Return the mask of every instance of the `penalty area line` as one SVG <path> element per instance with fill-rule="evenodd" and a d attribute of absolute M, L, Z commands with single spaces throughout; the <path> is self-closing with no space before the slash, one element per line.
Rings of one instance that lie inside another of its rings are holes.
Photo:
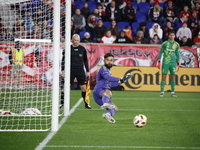
<path fill-rule="evenodd" d="M 47 136 L 35 149 L 36 150 L 42 150 L 45 146 L 46 148 L 46 145 L 53 137 L 57 132 L 58 131 L 54 131 L 50 132 Z M 77 103 L 74 105 L 70 111 L 68 116 L 63 117 L 61 121 L 59 122 L 58 129 L 59 130 L 63 124 L 67 121 L 68 118 L 75 110 L 81 103 L 83 100 L 83 98 L 79 99 Z"/>
<path fill-rule="evenodd" d="M 46 145 L 46 147 L 62 148 L 111 148 L 126 149 L 145 149 L 143 148 L 148 149 L 200 149 L 200 147 L 168 147 L 156 146 L 158 147 L 154 146 L 92 146 L 76 145 Z"/>
<path fill-rule="evenodd" d="M 130 99 L 133 100 L 160 100 L 158 101 L 162 100 L 177 101 L 189 101 L 187 100 L 192 101 L 200 101 L 200 98 L 198 99 L 193 98 L 195 99 L 188 99 L 178 98 L 170 97 L 166 98 L 168 97 L 162 98 L 164 97 L 156 98 L 123 98 L 117 97 L 112 99 L 117 99 L 130 100 Z"/>

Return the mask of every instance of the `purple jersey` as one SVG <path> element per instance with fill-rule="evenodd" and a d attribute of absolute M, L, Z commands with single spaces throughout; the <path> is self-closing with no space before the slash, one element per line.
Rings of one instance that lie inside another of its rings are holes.
<path fill-rule="evenodd" d="M 114 87 L 119 85 L 119 83 L 118 83 L 120 78 L 114 77 L 111 75 L 110 68 L 109 70 L 106 66 L 102 66 L 99 70 L 97 76 L 97 82 L 94 90 L 105 89 L 111 89 L 109 88 Z"/>

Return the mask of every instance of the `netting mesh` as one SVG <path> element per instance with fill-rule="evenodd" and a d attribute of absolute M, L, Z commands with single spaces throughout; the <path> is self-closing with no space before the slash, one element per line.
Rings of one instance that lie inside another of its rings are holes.
<path fill-rule="evenodd" d="M 48 40 L 52 41 L 53 35 L 53 4 L 52 0 L 31 0 L 27 1 L 19 0 L 1 0 L 0 3 L 0 130 L 49 130 L 51 127 L 52 101 L 52 91 L 53 69 L 52 70 L 53 62 L 53 49 L 52 42 L 45 41 L 43 40 Z"/>

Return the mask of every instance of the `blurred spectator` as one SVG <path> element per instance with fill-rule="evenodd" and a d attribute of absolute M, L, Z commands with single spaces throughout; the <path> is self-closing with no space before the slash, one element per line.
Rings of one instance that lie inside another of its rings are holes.
<path fill-rule="evenodd" d="M 128 0 L 113 0 L 116 2 L 116 6 L 117 6 L 120 8 L 118 9 L 122 9 L 126 7 L 126 1 Z"/>
<path fill-rule="evenodd" d="M 161 40 L 159 38 L 157 34 L 156 34 L 152 37 L 154 38 L 150 38 L 150 44 L 161 44 Z"/>
<path fill-rule="evenodd" d="M 200 16 L 200 5 L 198 1 L 196 4 L 195 2 L 195 7 L 193 8 L 191 12 L 197 11 L 196 12 L 199 19 Z"/>
<path fill-rule="evenodd" d="M 136 30 L 139 31 L 139 30 L 143 31 L 144 35 L 145 38 L 149 38 L 149 30 L 146 25 L 146 22 L 141 22 L 139 28 Z"/>
<path fill-rule="evenodd" d="M 196 3 L 199 2 L 200 4 L 200 0 L 191 0 L 192 10 L 194 8 Z"/>
<path fill-rule="evenodd" d="M 66 0 L 60 0 L 60 5 L 61 7 L 65 7 L 66 5 Z M 70 0 L 73 2 L 74 2 L 74 0 Z"/>
<path fill-rule="evenodd" d="M 87 20 L 87 19 L 91 13 L 90 9 L 88 8 L 88 4 L 89 3 L 85 2 L 84 1 L 83 8 L 81 8 L 81 14 L 83 15 L 86 20 Z"/>
<path fill-rule="evenodd" d="M 44 30 L 43 28 L 42 34 L 42 38 L 45 39 L 52 39 L 51 31 L 50 28 L 45 28 Z"/>
<path fill-rule="evenodd" d="M 185 36 L 186 37 L 191 39 L 192 37 L 192 35 L 191 30 L 187 27 L 187 23 L 188 22 L 184 21 L 181 28 L 179 28 L 176 34 L 176 38 L 180 40 Z"/>
<path fill-rule="evenodd" d="M 5 40 L 8 41 L 14 41 L 14 34 L 11 28 L 9 27 L 8 27 L 5 34 Z"/>
<path fill-rule="evenodd" d="M 191 14 L 187 5 L 185 6 L 184 7 L 182 12 L 181 10 L 179 17 L 182 23 L 185 21 L 188 21 L 189 18 L 191 18 Z"/>
<path fill-rule="evenodd" d="M 164 8 L 163 16 L 164 14 L 164 21 L 166 24 L 167 21 L 171 21 L 170 22 L 175 24 L 177 27 L 178 22 L 179 24 L 179 19 L 176 17 L 178 17 L 176 8 L 173 6 L 173 2 L 172 1 L 168 1 L 168 5 Z"/>
<path fill-rule="evenodd" d="M 136 11 L 132 6 L 132 2 L 128 1 L 127 2 L 126 8 L 125 6 L 122 10 L 123 20 L 124 21 L 126 21 L 132 23 L 132 22 L 136 22 Z"/>
<path fill-rule="evenodd" d="M 64 36 L 60 36 L 60 42 L 63 43 L 65 42 L 65 37 Z"/>
<path fill-rule="evenodd" d="M 105 20 L 106 11 L 105 13 L 105 7 L 104 7 L 100 4 L 98 4 L 97 6 L 98 12 L 98 14 L 102 19 L 104 22 Z"/>
<path fill-rule="evenodd" d="M 153 38 L 156 33 L 161 41 L 162 38 L 163 36 L 163 30 L 161 29 L 159 24 L 157 23 L 155 23 L 151 26 L 153 27 L 149 29 L 149 34 L 150 38 Z"/>
<path fill-rule="evenodd" d="M 148 41 L 145 37 L 144 39 L 144 35 L 143 31 L 139 31 L 141 30 L 137 31 L 137 33 L 136 37 L 133 38 L 133 43 L 138 44 L 148 44 Z"/>
<path fill-rule="evenodd" d="M 45 39 L 51 39 L 52 37 L 52 31 L 48 23 L 48 21 L 43 21 L 42 32 L 42 38 Z"/>
<path fill-rule="evenodd" d="M 24 26 L 21 26 L 19 31 L 16 31 L 15 34 L 15 38 L 26 39 L 27 35 L 27 31 L 26 31 Z"/>
<path fill-rule="evenodd" d="M 80 9 L 76 9 L 75 13 L 72 17 L 72 19 L 74 22 L 74 24 L 76 28 L 76 32 L 78 35 L 80 31 L 85 31 L 86 29 L 85 28 L 86 24 L 85 19 L 83 15 L 81 15 Z"/>
<path fill-rule="evenodd" d="M 152 4 L 156 2 L 165 3 L 169 0 L 146 0 L 151 4 Z"/>
<path fill-rule="evenodd" d="M 189 19 L 188 23 L 188 27 L 191 29 L 192 33 L 192 37 L 194 37 L 194 33 L 198 25 L 199 20 L 200 21 L 195 10 L 194 9 L 192 13 L 192 17 L 193 18 Z"/>
<path fill-rule="evenodd" d="M 97 25 L 98 21 L 102 19 L 99 15 L 98 13 L 98 9 L 94 9 L 94 13 L 89 16 L 87 20 L 87 23 L 90 31 L 91 29 L 91 32 L 93 28 Z"/>
<path fill-rule="evenodd" d="M 176 34 L 176 28 L 172 26 L 171 22 L 167 22 L 166 26 L 163 27 L 163 41 L 165 41 L 169 39 L 169 32 L 174 31 Z"/>
<path fill-rule="evenodd" d="M 51 1 L 43 0 L 42 3 L 37 7 L 40 8 L 42 10 L 43 18 L 43 20 L 49 21 L 47 20 L 53 20 L 53 1 Z"/>
<path fill-rule="evenodd" d="M 122 21 L 121 20 L 121 11 L 117 6 L 115 1 L 112 1 L 106 8 L 106 20 L 109 21 L 116 20 L 116 22 Z"/>
<path fill-rule="evenodd" d="M 108 4 L 110 4 L 112 0 L 97 0 L 98 4 L 100 4 L 104 7 L 102 8 L 106 8 Z"/>
<path fill-rule="evenodd" d="M 123 30 L 124 31 L 126 36 L 132 41 L 133 39 L 132 35 L 132 31 L 131 27 L 127 26 L 125 26 Z"/>
<path fill-rule="evenodd" d="M 66 10 L 65 9 L 67 8 L 63 7 L 62 7 L 60 11 L 60 24 L 61 32 L 61 36 L 65 36 L 65 26 L 66 14 Z"/>
<path fill-rule="evenodd" d="M 132 43 L 132 41 L 126 36 L 124 31 L 120 31 L 119 35 L 116 40 L 115 43 Z"/>
<path fill-rule="evenodd" d="M 3 41 L 5 37 L 5 31 L 4 33 L 5 29 L 4 31 L 4 25 L 2 23 L 2 18 L 0 18 L 0 41 Z"/>
<path fill-rule="evenodd" d="M 90 36 L 89 32 L 85 32 L 84 37 L 85 38 L 81 39 L 81 42 L 84 43 L 92 43 L 93 41 L 91 37 Z"/>
<path fill-rule="evenodd" d="M 184 9 L 184 6 L 188 6 L 189 10 L 191 7 L 191 0 L 174 0 L 175 5 L 177 6 L 178 12 L 179 12 Z"/>
<path fill-rule="evenodd" d="M 76 28 L 74 24 L 74 22 L 75 21 L 71 20 L 71 39 L 72 37 L 75 33 L 76 32 Z"/>
<path fill-rule="evenodd" d="M 194 45 L 198 46 L 199 48 L 200 46 L 200 32 L 198 32 L 198 34 L 194 39 Z"/>
<path fill-rule="evenodd" d="M 44 19 L 41 8 L 37 8 L 35 14 L 34 12 L 33 17 L 35 24 L 39 25 L 43 25 L 42 24 L 44 20 Z"/>
<path fill-rule="evenodd" d="M 111 44 L 115 42 L 116 38 L 117 37 L 112 36 L 111 31 L 112 30 L 107 30 L 104 36 L 101 38 L 100 43 Z"/>
<path fill-rule="evenodd" d="M 148 22 L 156 22 L 160 24 L 161 25 L 162 25 L 162 21 L 163 11 L 161 7 L 159 6 L 159 2 L 157 2 L 159 1 L 155 2 L 153 7 L 151 7 L 148 13 Z"/>
<path fill-rule="evenodd" d="M 50 28 L 50 27 L 48 23 L 48 21 L 43 21 L 42 28 L 42 30 L 49 28 Z"/>
<path fill-rule="evenodd" d="M 194 44 L 193 43 L 191 39 L 186 37 L 187 36 L 183 36 L 181 39 L 181 40 L 178 41 L 178 42 L 181 48 L 182 47 L 190 47 Z"/>
<path fill-rule="evenodd" d="M 112 35 L 116 37 L 120 36 L 119 35 L 119 29 L 117 25 L 116 26 L 116 22 L 114 19 L 111 23 L 111 25 L 106 29 L 109 30 L 110 30 Z"/>
<path fill-rule="evenodd" d="M 31 3 L 27 1 L 21 2 L 23 1 L 19 2 L 19 13 L 21 16 L 19 17 L 23 17 L 21 18 L 25 17 L 26 11 L 30 10 L 31 8 Z"/>
<path fill-rule="evenodd" d="M 137 2 L 138 3 L 142 2 L 146 2 L 146 0 L 132 0 L 132 2 Z"/>
<path fill-rule="evenodd" d="M 192 36 L 197 37 L 199 32 L 200 32 L 200 22 L 199 20 L 197 27 L 193 29 L 195 30 L 193 31 L 194 35 Z"/>
<path fill-rule="evenodd" d="M 35 25 L 33 35 L 33 39 L 42 39 L 41 31 L 41 27 L 39 25 Z"/>
<path fill-rule="evenodd" d="M 74 15 L 76 10 L 76 7 L 73 1 L 71 4 L 71 16 L 73 16 Z"/>
<path fill-rule="evenodd" d="M 24 19 L 23 17 L 23 19 L 24 23 L 23 21 L 25 28 L 25 30 L 30 34 L 31 34 L 34 28 L 34 24 L 33 19 L 29 10 L 26 12 Z"/>
<path fill-rule="evenodd" d="M 14 25 L 13 26 L 13 30 L 14 34 L 16 31 L 20 31 L 21 26 L 23 25 L 21 19 L 20 18 L 16 18 L 16 21 Z"/>
<path fill-rule="evenodd" d="M 103 24 L 102 20 L 99 20 L 96 26 L 94 27 L 93 32 L 93 41 L 99 43 L 101 39 L 104 35 L 105 31 L 106 33 L 106 28 Z"/>
<path fill-rule="evenodd" d="M 11 28 L 9 26 L 6 30 L 5 39 L 7 41 L 14 41 L 14 34 Z"/>

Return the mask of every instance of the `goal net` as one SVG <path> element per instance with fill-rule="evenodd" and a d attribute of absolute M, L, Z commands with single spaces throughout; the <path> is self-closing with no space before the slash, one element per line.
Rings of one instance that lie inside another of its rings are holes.
<path fill-rule="evenodd" d="M 53 67 L 53 32 L 54 25 L 53 22 L 53 0 L 6 0 L 0 0 L 0 130 L 7 131 L 36 131 L 34 130 L 42 131 L 51 130 L 52 124 L 52 101 Z M 61 55 L 62 46 L 58 51 Z"/>

